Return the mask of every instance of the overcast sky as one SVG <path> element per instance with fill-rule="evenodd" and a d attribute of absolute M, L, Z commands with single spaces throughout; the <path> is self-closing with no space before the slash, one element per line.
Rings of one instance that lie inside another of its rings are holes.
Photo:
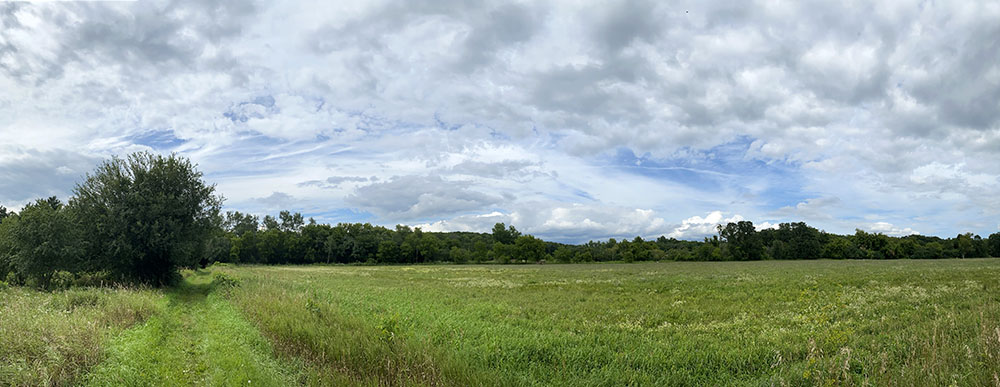
<path fill-rule="evenodd" d="M 225 197 L 226 209 L 269 215 L 286 208 L 324 221 L 422 225 L 424 229 L 485 231 L 500 221 L 547 239 L 570 242 L 626 236 L 696 238 L 712 233 L 716 223 L 743 218 L 762 226 L 800 220 L 830 232 L 851 233 L 857 228 L 895 235 L 914 233 L 949 236 L 968 231 L 986 236 L 1000 224 L 1000 2 L 955 1 L 815 2 L 806 1 L 670 2 L 657 1 L 500 3 L 451 1 L 198 1 L 0 3 L 0 204 L 15 209 L 36 198 L 53 195 L 68 199 L 75 183 L 104 158 L 144 150 L 190 157 Z"/>

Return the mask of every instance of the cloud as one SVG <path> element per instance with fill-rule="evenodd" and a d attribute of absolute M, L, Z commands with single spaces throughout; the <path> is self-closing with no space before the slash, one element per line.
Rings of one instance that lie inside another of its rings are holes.
<path fill-rule="evenodd" d="M 304 187 L 312 186 L 327 189 L 338 188 L 344 183 L 358 183 L 372 181 L 377 181 L 380 179 L 376 176 L 368 177 L 346 176 L 332 176 L 322 181 L 318 180 L 311 180 L 299 183 L 297 186 Z"/>
<path fill-rule="evenodd" d="M 892 236 L 918 235 L 921 233 L 908 227 L 902 228 L 898 227 L 886 222 L 878 222 L 866 225 L 865 229 L 871 232 L 884 234 Z"/>
<path fill-rule="evenodd" d="M 527 231 L 550 240 L 571 243 L 578 243 L 590 240 L 605 240 L 609 238 L 632 238 L 637 235 L 649 238 L 655 238 L 668 232 L 677 226 L 669 224 L 653 210 L 611 206 L 577 204 L 571 205 L 562 205 L 558 203 L 528 202 L 517 206 L 510 214 L 497 211 L 480 214 L 469 214 L 435 222 L 417 225 L 429 231 L 441 231 L 448 230 L 488 232 L 496 222 L 514 225 L 520 230 Z"/>
<path fill-rule="evenodd" d="M 289 209 L 295 207 L 295 198 L 289 194 L 275 191 L 269 196 L 253 199 L 253 201 L 270 211 L 274 212 L 275 211 Z"/>
<path fill-rule="evenodd" d="M 8 145 L 0 145 L 0 203 L 9 208 L 16 209 L 38 198 L 57 196 L 64 201 L 68 199 L 76 183 L 81 182 L 90 171 L 101 161 L 100 157 L 64 150 L 42 151 L 19 148 Z"/>
<path fill-rule="evenodd" d="M 717 226 L 733 222 L 738 222 L 746 219 L 738 214 L 728 218 L 724 217 L 724 213 L 720 211 L 712 211 L 704 217 L 698 216 L 693 216 L 682 221 L 681 225 L 677 227 L 671 232 L 667 236 L 671 238 L 682 239 L 694 239 L 706 237 L 717 233 Z"/>
<path fill-rule="evenodd" d="M 782 207 L 771 213 L 771 215 L 788 219 L 799 219 L 812 221 L 819 220 L 827 220 L 832 219 L 834 214 L 836 214 L 838 209 L 842 204 L 841 200 L 836 197 L 824 197 L 820 198 L 811 198 L 791 206 Z"/>
<path fill-rule="evenodd" d="M 991 2 L 782 3 L 766 2 L 663 4 L 640 0 L 615 3 L 406 2 L 317 3 L 220 1 L 2 3 L 0 11 L 0 137 L 0 201 L 21 203 L 35 195 L 68 194 L 74 178 L 103 158 L 139 150 L 179 153 L 196 161 L 236 209 L 264 211 L 280 202 L 260 202 L 280 191 L 296 200 L 283 202 L 328 221 L 408 222 L 478 228 L 477 214 L 505 213 L 529 231 L 577 241 L 627 233 L 701 237 L 708 224 L 685 215 L 721 212 L 769 223 L 804 220 L 827 231 L 846 232 L 878 221 L 937 234 L 992 231 L 1000 214 L 998 166 L 1000 161 L 1000 7 Z"/>
<path fill-rule="evenodd" d="M 469 211 L 480 210 L 501 202 L 504 198 L 479 192 L 466 188 L 464 182 L 445 180 L 439 176 L 396 176 L 387 181 L 371 184 L 357 188 L 354 194 L 347 197 L 346 202 L 373 212 L 388 219 L 403 220 L 417 220 L 435 216 L 447 216 Z"/>

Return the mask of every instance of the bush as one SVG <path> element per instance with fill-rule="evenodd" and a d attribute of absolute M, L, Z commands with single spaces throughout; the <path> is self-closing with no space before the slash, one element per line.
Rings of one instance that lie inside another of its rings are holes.
<path fill-rule="evenodd" d="M 65 271 L 56 271 L 51 277 L 49 284 L 49 289 L 60 290 L 68 289 L 74 285 L 76 278 L 72 273 Z"/>
<path fill-rule="evenodd" d="M 219 288 L 229 288 L 234 287 L 239 285 L 240 281 L 236 278 L 231 276 L 224 273 L 214 273 L 212 285 Z"/>

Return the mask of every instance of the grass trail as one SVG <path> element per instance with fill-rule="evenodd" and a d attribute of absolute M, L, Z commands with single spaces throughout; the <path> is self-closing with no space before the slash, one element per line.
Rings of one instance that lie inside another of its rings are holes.
<path fill-rule="evenodd" d="M 109 347 L 107 359 L 96 367 L 86 380 L 88 385 L 97 386 L 211 385 L 215 386 L 252 385 L 276 386 L 294 384 L 296 377 L 282 372 L 296 367 L 284 367 L 273 357 L 270 344 L 227 302 L 218 293 L 211 276 L 204 272 L 197 272 L 186 277 L 184 282 L 168 293 L 166 310 L 115 339 Z"/>

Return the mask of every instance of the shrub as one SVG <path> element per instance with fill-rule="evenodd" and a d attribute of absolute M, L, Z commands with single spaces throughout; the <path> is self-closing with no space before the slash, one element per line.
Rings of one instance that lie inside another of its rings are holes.
<path fill-rule="evenodd" d="M 54 289 L 61 290 L 67 289 L 73 286 L 76 278 L 72 273 L 65 271 L 56 271 L 52 276 L 50 280 L 49 287 L 50 289 Z"/>
<path fill-rule="evenodd" d="M 231 276 L 224 273 L 213 273 L 213 286 L 221 288 L 228 288 L 238 286 L 240 282 L 237 278 Z"/>

